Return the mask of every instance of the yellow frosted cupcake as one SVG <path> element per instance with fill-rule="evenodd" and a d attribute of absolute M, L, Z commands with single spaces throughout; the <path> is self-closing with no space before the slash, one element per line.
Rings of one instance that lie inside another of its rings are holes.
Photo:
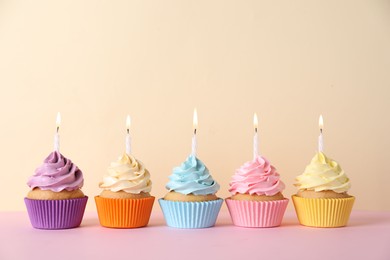
<path fill-rule="evenodd" d="M 349 179 L 338 163 L 328 157 L 322 152 L 318 152 L 313 158 L 310 163 L 306 168 L 303 174 L 296 177 L 296 181 L 294 185 L 298 188 L 297 194 L 292 196 L 293 201 L 297 216 L 301 225 L 316 227 L 341 227 L 347 225 L 354 202 L 355 198 L 347 193 L 351 186 Z"/>

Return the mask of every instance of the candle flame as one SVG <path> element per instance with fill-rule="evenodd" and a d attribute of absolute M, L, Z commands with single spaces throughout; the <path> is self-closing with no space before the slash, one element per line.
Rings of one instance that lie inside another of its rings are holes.
<path fill-rule="evenodd" d="M 198 119 L 197 110 L 195 107 L 193 115 L 193 124 L 194 132 L 195 134 L 198 127 Z"/>
<path fill-rule="evenodd" d="M 324 116 L 320 115 L 319 120 L 319 126 L 321 133 L 322 131 L 324 126 L 323 117 Z"/>
<path fill-rule="evenodd" d="M 60 112 L 57 113 L 56 122 L 56 131 L 58 132 L 61 122 L 61 116 Z"/>
<path fill-rule="evenodd" d="M 129 131 L 131 123 L 131 119 L 129 115 L 127 115 L 126 120 L 126 128 L 128 134 L 129 132 Z"/>
<path fill-rule="evenodd" d="M 255 132 L 257 132 L 258 124 L 258 120 L 257 113 L 254 113 L 253 121 L 253 125 L 254 125 Z"/>

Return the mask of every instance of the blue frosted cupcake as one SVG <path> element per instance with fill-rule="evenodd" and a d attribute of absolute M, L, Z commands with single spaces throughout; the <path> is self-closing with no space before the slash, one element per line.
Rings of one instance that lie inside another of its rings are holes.
<path fill-rule="evenodd" d="M 207 168 L 196 156 L 190 155 L 182 165 L 174 168 L 172 173 L 169 177 L 170 181 L 167 183 L 166 187 L 169 191 L 164 198 L 158 199 L 163 212 L 167 225 L 171 227 L 180 228 L 205 228 L 214 226 L 223 201 L 215 195 L 220 187 L 218 183 L 214 181 Z"/>

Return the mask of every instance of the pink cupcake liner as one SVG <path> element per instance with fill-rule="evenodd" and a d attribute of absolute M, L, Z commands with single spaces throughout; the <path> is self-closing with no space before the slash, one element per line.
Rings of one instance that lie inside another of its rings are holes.
<path fill-rule="evenodd" d="M 37 200 L 25 198 L 24 200 L 26 205 L 31 224 L 34 228 L 41 229 L 66 229 L 78 227 L 81 223 L 84 213 L 88 198 L 86 195 L 85 197 L 81 198 L 61 200 Z"/>
<path fill-rule="evenodd" d="M 289 201 L 290 200 L 286 198 L 281 200 L 269 201 L 256 201 L 234 200 L 228 198 L 225 200 L 231 217 L 234 225 L 244 227 L 273 227 L 280 226 L 287 206 Z"/>

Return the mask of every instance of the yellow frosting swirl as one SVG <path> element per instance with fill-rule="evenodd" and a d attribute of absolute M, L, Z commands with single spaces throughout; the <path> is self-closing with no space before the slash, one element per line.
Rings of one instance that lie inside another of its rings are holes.
<path fill-rule="evenodd" d="M 99 185 L 100 188 L 114 192 L 120 191 L 124 191 L 128 193 L 137 194 L 144 192 L 146 193 L 151 191 L 151 185 L 150 174 L 142 162 L 138 161 L 134 157 L 130 155 L 125 154 L 116 162 L 112 162 L 108 170 L 108 174 L 104 177 L 102 182 Z"/>
<path fill-rule="evenodd" d="M 296 177 L 296 182 L 294 185 L 300 190 L 308 190 L 321 191 L 330 190 L 339 193 L 347 192 L 351 186 L 349 179 L 341 168 L 339 164 L 333 160 L 329 158 L 322 152 L 318 152 L 312 159 L 310 164 L 306 166 L 304 173 Z"/>

